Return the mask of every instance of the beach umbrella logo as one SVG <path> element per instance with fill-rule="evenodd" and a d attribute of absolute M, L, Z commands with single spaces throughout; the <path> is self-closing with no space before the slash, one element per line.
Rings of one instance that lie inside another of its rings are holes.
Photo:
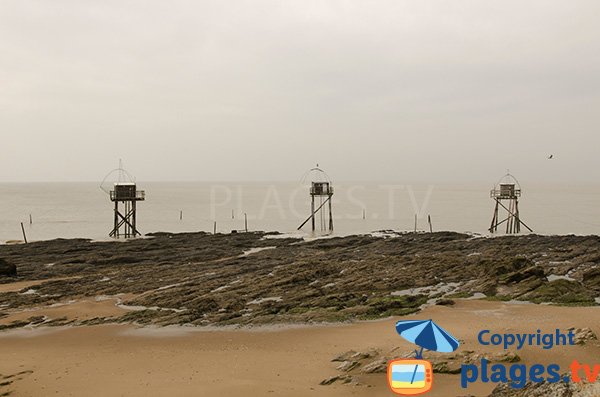
<path fill-rule="evenodd" d="M 431 320 L 407 320 L 396 322 L 396 331 L 406 340 L 420 347 L 420 350 L 415 350 L 416 359 L 400 359 L 389 361 L 388 366 L 387 375 L 389 388 L 395 393 L 401 395 L 416 395 L 425 393 L 431 390 L 433 382 L 433 371 L 431 363 L 427 360 L 423 360 L 422 355 L 424 349 L 437 352 L 448 353 L 455 351 L 459 346 L 459 341 L 449 333 L 440 327 Z"/>

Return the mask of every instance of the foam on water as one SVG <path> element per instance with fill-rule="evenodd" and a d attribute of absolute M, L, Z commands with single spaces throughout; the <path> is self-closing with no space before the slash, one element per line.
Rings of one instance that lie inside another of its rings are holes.
<path fill-rule="evenodd" d="M 275 297 L 269 297 L 256 299 L 251 301 L 246 304 L 249 305 L 256 305 L 261 304 L 267 302 L 281 302 L 282 300 L 283 299 L 279 296 Z"/>
<path fill-rule="evenodd" d="M 267 247 L 258 247 L 252 248 L 243 252 L 242 256 L 246 256 L 257 253 L 262 251 L 274 249 L 277 247 L 273 246 L 269 246 Z"/>
<path fill-rule="evenodd" d="M 391 292 L 390 294 L 393 296 L 407 296 L 426 295 L 431 296 L 441 294 L 447 294 L 453 292 L 462 284 L 454 282 L 448 283 L 441 282 L 436 285 L 420 287 L 411 288 L 403 290 Z"/>
<path fill-rule="evenodd" d="M 576 280 L 566 275 L 559 275 L 551 274 L 547 276 L 548 281 L 552 282 L 553 281 L 560 280 L 564 280 L 571 281 L 575 282 Z"/>

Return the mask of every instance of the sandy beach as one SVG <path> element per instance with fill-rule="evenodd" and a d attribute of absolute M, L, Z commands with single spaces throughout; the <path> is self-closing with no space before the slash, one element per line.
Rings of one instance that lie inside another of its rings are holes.
<path fill-rule="evenodd" d="M 11 391 L 16 396 L 62 395 L 83 396 L 105 395 L 110 396 L 196 396 L 200 395 L 223 396 L 247 395 L 252 396 L 278 395 L 295 396 L 392 395 L 387 387 L 385 374 L 356 374 L 357 384 L 318 385 L 321 381 L 338 373 L 333 357 L 350 350 L 365 352 L 375 350 L 392 356 L 401 352 L 410 351 L 412 347 L 395 333 L 394 324 L 398 317 L 385 320 L 336 325 L 261 328 L 241 330 L 200 330 L 187 327 L 142 328 L 132 325 L 108 325 L 81 327 L 22 329 L 4 332 L 0 337 L 0 373 L 5 375 L 23 373 L 1 391 Z M 483 350 L 476 340 L 476 330 L 490 328 L 497 332 L 534 332 L 538 329 L 551 331 L 556 328 L 589 327 L 597 332 L 600 328 L 600 308 L 574 308 L 462 300 L 452 307 L 434 306 L 408 318 L 432 319 L 454 333 L 463 343 L 460 350 Z M 566 368 L 574 358 L 586 362 L 596 362 L 600 348 L 595 342 L 582 346 L 557 347 L 551 350 L 529 347 L 517 352 L 523 363 L 557 363 Z M 460 387 L 459 375 L 436 374 L 431 396 L 487 395 L 493 390 L 494 384 L 476 384 L 465 390 Z M 501 348 L 492 348 L 488 351 L 500 352 Z"/>

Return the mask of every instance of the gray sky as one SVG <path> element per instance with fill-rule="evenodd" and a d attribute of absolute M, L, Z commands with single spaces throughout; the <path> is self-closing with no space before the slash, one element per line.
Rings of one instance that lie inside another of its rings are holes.
<path fill-rule="evenodd" d="M 600 98 L 600 1 L 428 0 L 167 1 L 0 0 L 0 181 L 98 181 L 122 159 L 138 180 L 296 180 L 317 161 L 336 180 L 379 180 L 437 182 L 496 181 L 509 167 L 523 183 L 530 181 L 596 181 L 600 172 L 599 142 Z M 556 160 L 545 160 L 553 152 Z"/>

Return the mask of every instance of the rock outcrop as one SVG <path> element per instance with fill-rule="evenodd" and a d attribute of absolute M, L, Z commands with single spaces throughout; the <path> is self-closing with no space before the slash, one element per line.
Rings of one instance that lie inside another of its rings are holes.
<path fill-rule="evenodd" d="M 17 276 L 17 269 L 16 265 L 12 264 L 1 258 L 0 259 L 0 277 L 5 276 L 13 277 Z"/>
<path fill-rule="evenodd" d="M 308 241 L 256 232 L 229 234 L 185 233 L 158 233 L 124 243 L 97 242 L 81 239 L 61 239 L 16 245 L 0 245 L 0 256 L 16 266 L 22 281 L 56 279 L 38 285 L 30 295 L 17 292 L 0 293 L 0 304 L 23 310 L 67 301 L 83 296 L 112 296 L 123 294 L 132 297 L 122 304 L 149 309 L 128 312 L 115 321 L 162 325 L 178 324 L 203 325 L 255 325 L 279 323 L 321 323 L 383 318 L 417 312 L 426 304 L 447 305 L 450 311 L 454 300 L 471 297 L 500 300 L 526 300 L 568 305 L 596 305 L 595 299 L 600 296 L 600 283 L 597 269 L 600 262 L 600 236 L 509 236 L 491 239 L 450 232 L 428 233 L 386 233 L 386 237 L 362 236 L 337 237 Z M 15 267 L 3 264 L 3 275 L 14 275 Z"/>

